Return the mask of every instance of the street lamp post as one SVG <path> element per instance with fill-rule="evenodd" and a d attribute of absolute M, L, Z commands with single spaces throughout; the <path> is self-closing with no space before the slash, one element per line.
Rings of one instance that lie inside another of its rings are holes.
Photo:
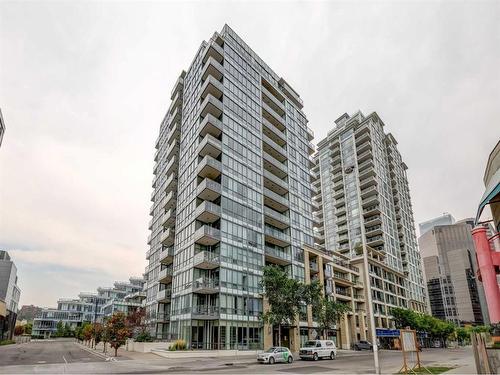
<path fill-rule="evenodd" d="M 370 329 L 372 338 L 375 373 L 380 374 L 381 373 L 379 361 L 377 338 L 376 335 L 375 321 L 371 290 L 371 283 L 369 273 L 368 251 L 367 249 L 365 233 L 364 221 L 362 209 L 361 191 L 359 185 L 359 172 L 357 166 L 357 159 L 356 161 L 356 167 L 348 168 L 344 171 L 347 173 L 355 172 L 355 176 L 356 184 L 359 215 L 361 234 L 363 254 L 363 264 L 365 277 L 364 284 L 366 289 L 367 309 L 366 309 L 370 325 Z"/>

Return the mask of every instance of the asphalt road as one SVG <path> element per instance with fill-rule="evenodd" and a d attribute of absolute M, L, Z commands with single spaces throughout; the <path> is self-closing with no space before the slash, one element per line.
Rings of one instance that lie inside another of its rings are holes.
<path fill-rule="evenodd" d="M 104 361 L 101 357 L 82 349 L 75 343 L 73 339 L 69 340 L 59 339 L 52 341 L 47 340 L 31 342 L 23 344 L 0 346 L 0 366 L 19 365 L 31 365 L 54 364 L 62 363 L 67 364 L 85 362 L 95 362 Z"/>
<path fill-rule="evenodd" d="M 285 375 L 290 374 L 311 374 L 334 373 L 341 374 L 346 373 L 359 374 L 374 373 L 372 352 L 359 352 L 345 351 L 339 352 L 336 360 L 303 361 L 297 360 L 290 364 L 265 365 L 257 363 L 255 356 L 241 355 L 236 358 L 220 357 L 200 358 L 180 358 L 172 359 L 149 354 L 134 353 L 133 357 L 121 357 L 127 360 L 105 361 L 99 357 L 82 349 L 74 342 L 55 342 L 37 342 L 5 348 L 0 348 L 0 373 L 80 373 L 105 374 L 113 373 L 130 374 L 188 374 L 193 373 L 220 374 L 262 374 L 273 373 Z M 475 373 L 474 368 L 466 367 L 474 362 L 471 349 L 467 348 L 458 349 L 434 349 L 424 350 L 421 356 L 424 365 L 445 365 L 455 367 L 458 373 Z M 397 351 L 380 351 L 380 358 L 381 366 L 383 374 L 395 374 L 402 365 L 402 353 Z M 195 352 L 185 354 L 195 355 Z"/>

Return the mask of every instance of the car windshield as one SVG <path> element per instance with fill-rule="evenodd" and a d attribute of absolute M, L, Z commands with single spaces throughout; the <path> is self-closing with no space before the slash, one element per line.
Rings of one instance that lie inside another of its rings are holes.
<path fill-rule="evenodd" d="M 269 348 L 266 352 L 267 353 L 272 353 L 277 349 L 274 347 Z"/>
<path fill-rule="evenodd" d="M 308 341 L 305 343 L 305 347 L 315 347 L 316 345 L 316 341 Z"/>

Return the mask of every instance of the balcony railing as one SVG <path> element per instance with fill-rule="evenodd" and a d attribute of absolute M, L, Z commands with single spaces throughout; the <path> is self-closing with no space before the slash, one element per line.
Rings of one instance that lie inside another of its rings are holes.
<path fill-rule="evenodd" d="M 278 230 L 267 225 L 265 225 L 265 235 L 275 238 L 283 242 L 290 243 L 290 236 Z"/>
<path fill-rule="evenodd" d="M 208 178 L 206 178 L 197 186 L 197 196 L 203 200 L 212 201 L 220 196 L 222 191 L 220 183 L 219 183 Z"/>
<path fill-rule="evenodd" d="M 213 253 L 206 251 L 202 251 L 194 255 L 193 261 L 194 267 L 204 269 L 213 269 L 218 267 L 220 261 L 219 254 Z"/>
<path fill-rule="evenodd" d="M 207 225 L 203 225 L 195 231 L 194 236 L 195 242 L 208 246 L 210 245 L 214 245 L 219 242 L 220 242 L 221 236 L 219 229 L 211 227 Z"/>
<path fill-rule="evenodd" d="M 270 220 L 272 225 L 273 225 L 280 228 L 280 229 L 284 229 L 290 225 L 290 218 L 281 213 L 273 209 L 266 206 L 264 206 L 264 213 Z"/>
<path fill-rule="evenodd" d="M 269 256 L 274 263 L 283 264 L 290 264 L 292 259 L 291 260 L 291 255 L 289 251 L 288 252 L 286 251 L 275 248 L 269 246 L 265 246 L 265 252 L 266 256 Z"/>

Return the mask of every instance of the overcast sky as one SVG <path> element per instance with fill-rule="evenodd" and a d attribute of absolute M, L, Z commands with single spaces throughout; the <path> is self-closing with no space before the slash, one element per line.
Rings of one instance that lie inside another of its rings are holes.
<path fill-rule="evenodd" d="M 370 2 L 230 3 L 201 1 L 190 3 L 131 2 L 127 3 L 0 2 L 0 103 L 7 129 L 0 151 L 0 249 L 7 249 L 17 264 L 22 304 L 54 306 L 58 297 L 70 297 L 145 271 L 154 146 L 161 121 L 169 105 L 169 93 L 181 69 L 187 69 L 200 44 L 227 23 L 280 75 L 301 94 L 316 142 L 323 138 L 339 115 L 360 110 L 366 114 L 376 110 L 399 143 L 399 149 L 407 164 L 416 223 L 448 211 L 458 218 L 473 216 L 484 189 L 482 178 L 487 157 L 500 135 L 500 2 L 420 2 L 390 3 Z"/>

